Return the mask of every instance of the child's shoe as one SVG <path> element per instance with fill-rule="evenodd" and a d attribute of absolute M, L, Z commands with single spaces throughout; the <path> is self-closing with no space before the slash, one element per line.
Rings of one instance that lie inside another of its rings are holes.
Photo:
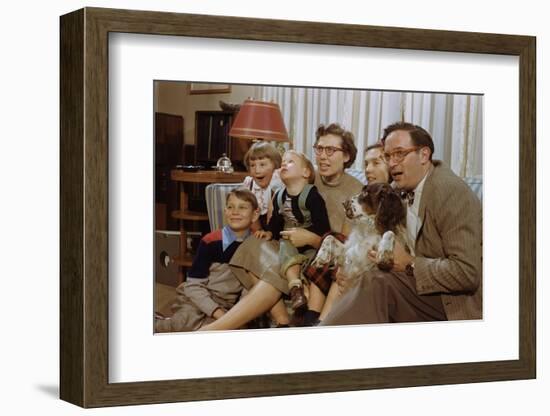
<path fill-rule="evenodd" d="M 295 286 L 290 289 L 291 307 L 295 310 L 303 308 L 307 304 L 307 300 L 304 293 L 303 288 L 302 286 Z"/>

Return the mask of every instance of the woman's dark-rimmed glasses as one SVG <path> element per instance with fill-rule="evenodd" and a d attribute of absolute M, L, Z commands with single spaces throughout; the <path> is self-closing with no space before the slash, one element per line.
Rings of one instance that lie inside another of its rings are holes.
<path fill-rule="evenodd" d="M 327 156 L 331 156 L 337 151 L 345 151 L 341 148 L 332 146 L 326 146 L 314 145 L 313 148 L 316 155 L 321 155 L 324 151 Z"/>

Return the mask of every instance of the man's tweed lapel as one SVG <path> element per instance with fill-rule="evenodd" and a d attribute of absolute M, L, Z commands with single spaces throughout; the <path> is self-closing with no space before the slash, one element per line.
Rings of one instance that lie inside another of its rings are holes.
<path fill-rule="evenodd" d="M 433 177 L 435 170 L 434 166 L 435 166 L 439 166 L 441 163 L 438 161 L 433 161 L 434 167 L 432 166 L 424 184 L 421 197 L 418 215 L 418 220 L 420 223 L 419 230 L 416 236 L 415 242 L 418 242 L 418 240 L 422 234 L 423 226 L 425 222 L 426 208 L 427 202 L 431 195 L 433 198 Z"/>

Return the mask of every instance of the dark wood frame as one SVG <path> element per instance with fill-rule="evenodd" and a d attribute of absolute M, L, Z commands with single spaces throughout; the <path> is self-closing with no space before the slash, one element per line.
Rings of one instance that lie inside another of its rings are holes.
<path fill-rule="evenodd" d="M 535 274 L 536 232 L 536 173 L 535 123 L 536 119 L 535 62 L 536 41 L 534 37 L 291 21 L 90 8 L 85 8 L 60 17 L 61 101 L 61 207 L 60 366 L 61 378 L 60 395 L 63 400 L 86 407 L 325 392 L 536 378 L 536 373 Z M 519 310 L 519 359 L 515 360 L 300 373 L 127 383 L 108 383 L 108 46 L 109 32 L 117 32 L 355 46 L 511 55 L 519 57 L 520 75 L 520 121 L 518 150 L 520 159 L 519 193 L 520 197 Z"/>

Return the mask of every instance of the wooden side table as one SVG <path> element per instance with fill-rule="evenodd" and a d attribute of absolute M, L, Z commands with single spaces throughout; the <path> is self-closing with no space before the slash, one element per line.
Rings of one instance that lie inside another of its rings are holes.
<path fill-rule="evenodd" d="M 184 183 L 241 183 L 248 174 L 247 172 L 242 172 L 224 173 L 216 171 L 203 171 L 189 172 L 176 169 L 171 171 L 171 179 L 180 183 L 180 198 L 179 209 L 171 213 L 172 217 L 179 220 L 180 227 L 180 246 L 179 255 L 172 259 L 178 266 L 185 267 L 191 267 L 194 257 L 187 250 L 187 234 L 184 222 L 185 220 L 200 221 L 208 221 L 208 215 L 205 213 L 188 210 L 188 196 L 185 190 Z M 178 273 L 178 279 L 180 283 L 184 281 L 184 276 L 181 270 Z"/>

